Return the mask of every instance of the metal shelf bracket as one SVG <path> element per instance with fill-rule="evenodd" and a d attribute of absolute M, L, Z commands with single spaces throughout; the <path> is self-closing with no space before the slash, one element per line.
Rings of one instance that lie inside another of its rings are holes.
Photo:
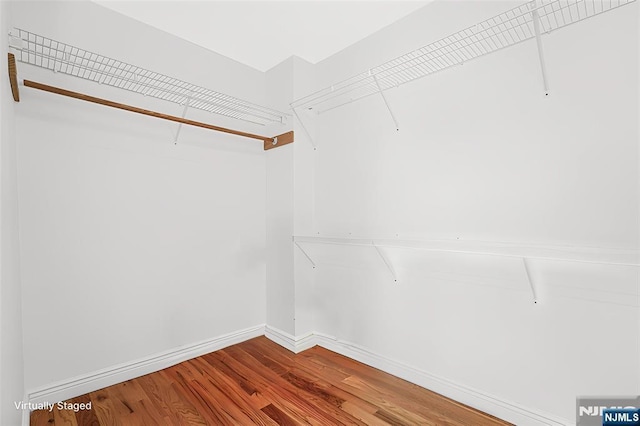
<path fill-rule="evenodd" d="M 185 119 L 191 98 L 189 96 L 185 102 L 181 118 Z M 181 131 L 182 125 L 183 124 L 179 122 L 176 134 L 174 140 L 174 145 L 177 145 L 178 139 Z"/>
<path fill-rule="evenodd" d="M 317 150 L 317 146 L 314 141 L 300 116 L 299 115 L 295 107 L 292 107 L 293 112 L 295 116 L 300 124 L 303 130 L 314 150 L 315 151 Z"/>
<path fill-rule="evenodd" d="M 294 241 L 294 243 L 307 259 L 311 264 L 314 270 L 316 267 L 316 265 L 311 258 L 307 253 L 298 243 L 299 242 Z"/>
<path fill-rule="evenodd" d="M 399 125 L 397 120 L 392 110 L 384 92 L 381 87 L 378 81 L 378 79 L 376 75 L 372 75 L 373 78 L 377 88 L 384 102 L 386 107 L 390 114 L 395 126 L 397 132 L 398 130 L 399 132 Z M 371 73 L 371 71 L 368 72 Z"/>
<path fill-rule="evenodd" d="M 537 304 L 538 299 L 537 298 L 536 290 L 532 279 L 531 276 L 528 263 L 526 258 L 524 256 L 522 259 L 523 265 L 525 272 L 526 277 L 531 290 L 532 295 L 534 304 Z"/>
<path fill-rule="evenodd" d="M 536 0 L 532 1 L 534 2 L 529 3 L 530 8 L 532 11 L 532 20 L 537 46 L 541 70 L 544 91 L 545 97 L 549 95 L 547 76 L 542 42 L 541 38 L 540 25 L 540 19 Z"/>
<path fill-rule="evenodd" d="M 372 245 L 376 250 L 378 254 L 388 269 L 394 279 L 394 283 L 398 281 L 396 273 L 391 263 L 387 258 L 379 247 L 372 240 Z"/>

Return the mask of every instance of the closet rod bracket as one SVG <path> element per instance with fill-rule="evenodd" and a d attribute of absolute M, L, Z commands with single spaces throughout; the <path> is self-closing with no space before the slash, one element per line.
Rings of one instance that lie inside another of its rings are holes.
<path fill-rule="evenodd" d="M 264 139 L 264 151 L 268 150 L 282 146 L 294 142 L 294 131 L 290 131 L 285 133 L 268 138 Z"/>
<path fill-rule="evenodd" d="M 14 54 L 8 52 L 8 71 L 10 84 L 12 95 L 15 102 L 19 102 L 20 100 L 17 75 L 17 68 Z"/>

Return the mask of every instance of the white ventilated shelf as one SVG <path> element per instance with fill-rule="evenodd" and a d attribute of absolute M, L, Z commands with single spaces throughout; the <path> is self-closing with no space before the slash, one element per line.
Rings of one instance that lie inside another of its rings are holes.
<path fill-rule="evenodd" d="M 573 262 L 636 267 L 640 267 L 640 250 L 636 250 L 567 246 L 548 246 L 529 244 L 458 240 L 418 240 L 355 238 L 346 238 L 311 236 L 296 236 L 292 239 L 297 243 L 331 244 L 359 246 L 373 246 L 388 248 L 405 248 L 456 254 L 469 254 L 554 261 Z"/>
<path fill-rule="evenodd" d="M 541 245 L 478 241 L 454 240 L 412 240 L 390 239 L 325 237 L 315 236 L 294 236 L 292 240 L 315 269 L 317 265 L 302 245 L 309 244 L 320 244 L 367 247 L 374 248 L 389 271 L 390 275 L 396 283 L 399 279 L 393 264 L 382 249 L 412 249 L 440 253 L 448 253 L 454 255 L 473 255 L 509 258 L 520 261 L 533 302 L 537 304 L 539 300 L 539 283 L 535 282 L 531 273 L 531 260 L 541 260 L 559 262 L 572 262 L 628 268 L 640 268 L 640 250 L 566 246 L 545 246 Z M 637 292 L 633 293 L 623 293 L 606 296 L 611 303 L 633 306 L 640 306 Z M 594 289 L 586 289 L 586 294 Z"/>
<path fill-rule="evenodd" d="M 636 0 L 537 0 L 529 2 L 467 28 L 345 80 L 295 101 L 290 105 L 294 108 L 311 109 L 321 113 L 386 90 L 461 64 L 465 62 L 520 43 L 536 37 L 536 25 L 542 35 L 631 3 Z"/>
<path fill-rule="evenodd" d="M 260 125 L 286 122 L 288 114 L 168 76 L 92 52 L 21 29 L 15 28 L 10 35 L 10 46 L 18 61 L 64 74 L 73 76 L 136 93 L 224 116 Z"/>

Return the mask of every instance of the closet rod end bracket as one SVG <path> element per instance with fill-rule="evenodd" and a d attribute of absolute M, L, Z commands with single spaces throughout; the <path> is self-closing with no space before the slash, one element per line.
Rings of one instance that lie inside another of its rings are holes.
<path fill-rule="evenodd" d="M 8 53 L 8 72 L 10 84 L 13 99 L 16 103 L 20 101 L 19 86 L 17 75 L 17 69 L 15 57 L 14 53 Z"/>
<path fill-rule="evenodd" d="M 267 150 L 279 147 L 294 142 L 294 131 L 290 131 L 285 133 L 277 135 L 273 137 L 265 138 L 263 139 L 264 145 L 264 150 Z"/>

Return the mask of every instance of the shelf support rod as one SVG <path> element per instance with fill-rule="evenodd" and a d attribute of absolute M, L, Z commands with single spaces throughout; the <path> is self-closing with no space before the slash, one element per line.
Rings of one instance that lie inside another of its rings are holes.
<path fill-rule="evenodd" d="M 317 150 L 317 147 L 313 140 L 313 139 L 310 134 L 304 123 L 298 113 L 295 107 L 292 107 L 293 112 L 295 116 L 298 120 L 302 128 L 308 139 L 314 150 Z"/>
<path fill-rule="evenodd" d="M 181 117 L 183 120 L 185 117 L 189 106 L 190 98 L 189 96 L 185 102 L 185 103 L 183 111 Z M 181 130 L 183 123 L 179 122 L 178 127 L 174 140 L 174 145 L 177 145 L 178 140 Z"/>
<path fill-rule="evenodd" d="M 307 253 L 298 243 L 299 242 L 294 241 L 294 243 L 307 259 L 311 264 L 314 270 L 316 267 L 316 265 L 311 258 Z"/>
<path fill-rule="evenodd" d="M 530 9 L 532 9 L 532 18 L 536 40 L 541 70 L 544 90 L 545 96 L 549 95 L 547 76 L 545 62 L 540 30 L 540 21 L 538 12 L 537 7 L 537 3 L 535 0 L 530 3 Z"/>
<path fill-rule="evenodd" d="M 399 131 L 399 125 L 397 120 L 383 91 L 379 83 L 376 75 L 372 75 L 373 78 L 378 90 L 381 95 L 386 107 L 388 110 L 395 125 L 396 129 L 396 131 Z"/>
<path fill-rule="evenodd" d="M 537 303 L 537 297 L 536 292 L 532 278 L 529 270 L 529 266 L 527 260 L 527 258 L 523 257 L 522 259 L 523 265 L 528 283 L 530 287 L 534 303 L 538 304 Z"/>
<path fill-rule="evenodd" d="M 378 254 L 388 269 L 394 279 L 394 282 L 397 282 L 397 276 L 393 267 L 389 261 L 380 249 L 375 243 L 376 242 L 372 241 L 372 245 L 376 250 Z"/>

